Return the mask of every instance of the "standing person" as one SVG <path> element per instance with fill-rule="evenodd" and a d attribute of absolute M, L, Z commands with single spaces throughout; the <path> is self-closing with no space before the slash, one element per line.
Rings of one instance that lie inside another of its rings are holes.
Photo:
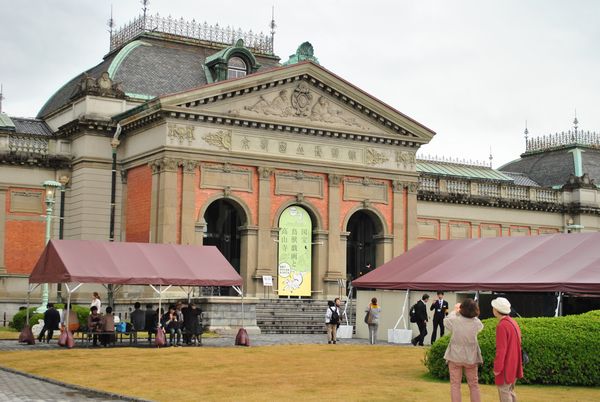
<path fill-rule="evenodd" d="M 200 320 L 201 314 L 201 310 L 197 308 L 194 302 L 190 301 L 188 304 L 188 306 L 182 309 L 183 316 L 184 330 L 184 341 L 188 346 L 193 342 L 199 346 L 201 345 L 201 338 L 202 328 Z"/>
<path fill-rule="evenodd" d="M 412 339 L 411 343 L 415 346 L 423 346 L 425 337 L 427 334 L 427 325 L 428 319 L 426 303 L 428 302 L 429 298 L 429 294 L 423 294 L 422 298 L 418 301 L 414 307 L 415 309 L 416 321 L 419 331 L 419 335 Z"/>
<path fill-rule="evenodd" d="M 483 363 L 483 359 L 477 338 L 478 333 L 483 329 L 483 325 L 478 317 L 480 311 L 477 303 L 472 298 L 467 298 L 461 303 L 456 305 L 454 310 L 444 320 L 445 325 L 451 333 L 451 339 L 444 356 L 449 368 L 451 389 L 451 398 L 452 402 L 461 402 L 461 383 L 464 370 L 470 392 L 470 402 L 481 402 L 480 392 L 478 384 L 478 365 Z"/>
<path fill-rule="evenodd" d="M 376 343 L 378 327 L 379 322 L 379 318 L 381 311 L 377 298 L 373 297 L 371 300 L 371 302 L 365 311 L 369 314 L 367 321 L 368 325 L 369 333 L 369 341 L 371 345 Z"/>
<path fill-rule="evenodd" d="M 500 402 L 516 402 L 517 400 L 515 391 L 514 391 L 516 380 L 523 377 L 523 373 L 521 343 L 521 331 L 516 321 L 509 316 L 511 309 L 511 303 L 505 298 L 499 297 L 491 301 L 494 316 L 499 319 L 496 329 L 496 353 L 494 361 L 494 368 L 495 382 L 498 389 Z"/>
<path fill-rule="evenodd" d="M 435 343 L 437 332 L 438 325 L 440 329 L 440 338 L 444 336 L 444 326 L 445 318 L 448 314 L 449 307 L 448 302 L 444 300 L 444 291 L 438 291 L 437 294 L 438 299 L 430 306 L 430 310 L 434 311 L 433 320 L 433 329 L 431 339 L 431 344 Z"/>
<path fill-rule="evenodd" d="M 325 317 L 325 321 L 327 330 L 327 334 L 328 344 L 336 344 L 337 334 L 337 325 L 339 324 L 340 314 L 340 310 L 331 299 L 328 303 L 328 307 L 326 311 Z"/>
<path fill-rule="evenodd" d="M 94 306 L 96 306 L 98 310 L 98 312 L 101 312 L 101 301 L 98 292 L 93 292 L 92 299 L 90 306 L 90 308 Z"/>
<path fill-rule="evenodd" d="M 49 343 L 53 336 L 53 331 L 59 329 L 59 325 L 61 320 L 59 312 L 54 308 L 54 303 L 47 303 L 47 309 L 44 313 L 44 325 L 38 337 L 38 342 L 42 342 L 43 339 L 46 332 L 47 331 L 46 343 Z"/>
<path fill-rule="evenodd" d="M 131 314 L 130 317 L 132 328 L 134 342 L 137 343 L 137 332 L 145 330 L 145 313 L 140 309 L 141 305 L 139 302 L 135 302 L 134 306 L 134 310 Z"/>

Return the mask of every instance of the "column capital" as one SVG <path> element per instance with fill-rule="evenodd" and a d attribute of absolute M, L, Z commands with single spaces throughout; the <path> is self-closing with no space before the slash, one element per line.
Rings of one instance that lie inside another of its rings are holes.
<path fill-rule="evenodd" d="M 199 164 L 197 161 L 191 160 L 183 159 L 178 162 L 178 165 L 183 167 L 183 173 L 186 174 L 195 174 Z"/>
<path fill-rule="evenodd" d="M 269 167 L 259 166 L 257 170 L 258 171 L 259 179 L 262 180 L 270 180 L 272 174 L 274 170 L 273 168 Z"/>
<path fill-rule="evenodd" d="M 329 174 L 328 177 L 329 186 L 339 186 L 343 178 L 343 176 L 336 174 Z"/>

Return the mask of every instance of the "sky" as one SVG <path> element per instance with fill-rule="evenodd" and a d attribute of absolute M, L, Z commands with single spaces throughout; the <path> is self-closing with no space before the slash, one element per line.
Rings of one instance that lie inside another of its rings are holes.
<path fill-rule="evenodd" d="M 304 40 L 311 42 L 321 65 L 370 94 L 438 133 L 429 144 L 422 147 L 418 154 L 488 162 L 491 148 L 494 168 L 517 158 L 525 149 L 523 132 L 527 123 L 530 137 L 570 130 L 576 112 L 580 129 L 600 132 L 600 2 L 593 0 L 564 1 L 560 0 L 415 0 L 369 1 L 309 0 L 292 2 L 288 0 L 218 1 L 150 0 L 148 11 L 152 13 L 267 33 L 273 5 L 276 23 L 275 52 L 284 62 Z M 4 97 L 2 111 L 12 116 L 34 117 L 47 99 L 66 82 L 85 70 L 99 63 L 108 50 L 109 38 L 107 22 L 112 4 L 114 21 L 118 28 L 141 12 L 141 0 L 0 0 L 0 76 Z"/>

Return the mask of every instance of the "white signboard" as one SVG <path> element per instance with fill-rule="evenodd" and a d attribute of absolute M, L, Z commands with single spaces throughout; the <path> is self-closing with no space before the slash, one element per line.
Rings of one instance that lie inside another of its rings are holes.
<path fill-rule="evenodd" d="M 272 287 L 273 285 L 273 277 L 269 275 L 264 275 L 262 276 L 263 286 L 268 287 Z"/>

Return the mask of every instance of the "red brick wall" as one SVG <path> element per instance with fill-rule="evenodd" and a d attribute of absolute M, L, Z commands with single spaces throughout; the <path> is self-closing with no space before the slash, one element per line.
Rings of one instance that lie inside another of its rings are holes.
<path fill-rule="evenodd" d="M 11 188 L 6 193 L 6 208 L 3 212 L 7 218 L 5 229 L 5 243 L 4 248 L 5 262 L 5 266 L 9 274 L 29 274 L 38 260 L 45 246 L 45 222 L 39 213 L 10 213 L 10 190 L 16 190 L 37 191 L 33 189 Z M 29 218 L 33 220 L 10 220 L 16 217 Z M 45 205 L 42 196 L 42 210 L 45 211 Z M 57 221 L 53 224 L 57 225 Z"/>
<path fill-rule="evenodd" d="M 141 242 L 145 243 L 149 242 L 150 220 L 151 193 L 152 183 L 152 173 L 150 167 L 143 165 L 129 170 L 127 177 L 126 224 L 126 241 L 131 242 Z"/>
<path fill-rule="evenodd" d="M 392 226 L 393 204 L 393 196 L 391 184 L 389 181 L 375 181 L 378 183 L 383 183 L 387 186 L 388 198 L 388 202 L 387 204 L 371 201 L 371 208 L 375 209 L 382 215 L 389 234 L 394 234 L 392 232 L 393 224 Z M 340 231 L 346 231 L 345 223 L 350 219 L 349 213 L 356 212 L 355 208 L 363 204 L 359 201 L 343 201 L 343 184 L 340 187 L 340 196 L 341 201 L 340 210 Z"/>

